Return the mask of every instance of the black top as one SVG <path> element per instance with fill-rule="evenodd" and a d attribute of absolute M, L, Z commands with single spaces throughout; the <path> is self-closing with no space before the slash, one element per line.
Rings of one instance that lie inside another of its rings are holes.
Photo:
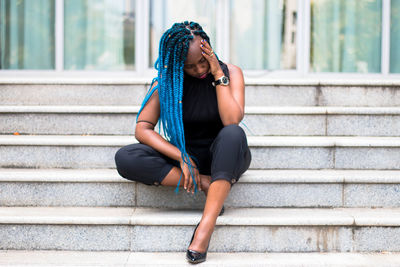
<path fill-rule="evenodd" d="M 186 144 L 190 146 L 205 145 L 210 145 L 218 134 L 220 130 L 224 127 L 219 115 L 216 91 L 216 89 L 212 84 L 214 77 L 210 72 L 204 79 L 200 79 L 191 76 L 185 73 L 184 76 L 184 82 L 183 99 L 182 103 L 183 107 L 183 120 Z M 229 71 L 226 64 L 220 61 L 219 62 L 225 76 L 229 77 Z"/>

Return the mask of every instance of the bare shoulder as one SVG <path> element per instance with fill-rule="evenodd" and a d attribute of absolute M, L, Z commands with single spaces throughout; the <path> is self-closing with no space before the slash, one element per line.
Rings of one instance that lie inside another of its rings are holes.
<path fill-rule="evenodd" d="M 154 110 L 158 111 L 160 107 L 159 100 L 158 88 L 156 88 L 150 97 L 145 105 L 145 106 L 142 111 L 142 113 L 145 112 L 145 113 Z M 156 87 L 158 83 L 159 82 L 155 81 L 154 82 L 148 91 L 148 93 Z"/>
<path fill-rule="evenodd" d="M 153 87 L 157 86 L 158 82 L 156 79 L 150 89 L 155 88 Z"/>
<path fill-rule="evenodd" d="M 242 88 L 240 89 L 244 90 L 244 76 L 242 71 L 241 68 L 235 65 L 231 64 L 227 64 L 227 65 L 229 72 L 230 80 L 232 84 L 235 87 Z"/>
<path fill-rule="evenodd" d="M 230 75 L 241 76 L 243 76 L 243 73 L 240 67 L 237 66 L 229 63 L 225 64 L 227 65 Z"/>
<path fill-rule="evenodd" d="M 155 90 L 150 98 L 150 102 L 152 99 L 157 99 L 158 101 L 158 89 L 155 89 Z M 156 87 L 158 83 L 157 79 L 156 82 L 155 80 L 153 84 L 150 88 L 149 91 L 150 91 L 155 87 Z"/>

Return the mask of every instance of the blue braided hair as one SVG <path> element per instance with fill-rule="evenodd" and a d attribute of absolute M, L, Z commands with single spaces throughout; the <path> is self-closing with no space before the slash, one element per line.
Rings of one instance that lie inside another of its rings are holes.
<path fill-rule="evenodd" d="M 193 167 L 185 146 L 185 139 L 182 115 L 182 102 L 184 74 L 184 63 L 186 59 L 190 43 L 196 34 L 210 43 L 209 37 L 198 23 L 186 21 L 182 23 L 176 23 L 162 35 L 159 45 L 159 55 L 155 63 L 155 68 L 158 72 L 158 76 L 153 79 L 149 90 L 144 99 L 136 119 L 137 120 L 142 110 L 150 98 L 154 91 L 158 89 L 160 107 L 159 128 L 163 128 L 163 134 L 167 140 L 181 151 L 181 157 L 183 161 L 188 164 L 195 188 L 195 192 L 197 192 L 197 185 L 194 177 Z M 182 173 L 175 191 L 178 192 L 182 176 Z M 156 86 L 152 89 L 153 83 L 158 82 Z M 192 159 L 196 162 L 195 158 Z"/>

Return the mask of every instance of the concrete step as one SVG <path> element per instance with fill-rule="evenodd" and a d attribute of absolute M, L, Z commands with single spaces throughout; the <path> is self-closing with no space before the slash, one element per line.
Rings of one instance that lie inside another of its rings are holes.
<path fill-rule="evenodd" d="M 276 135 L 349 136 L 400 136 L 400 107 L 303 107 L 299 106 L 283 107 L 251 107 L 246 107 L 246 114 L 242 126 L 248 135 Z M 140 106 L 0 106 L 0 134 L 11 134 L 17 132 L 21 134 L 81 134 L 104 135 L 128 135 L 134 133 L 136 116 Z"/>
<path fill-rule="evenodd" d="M 267 79 L 246 79 L 246 106 L 384 106 L 400 106 L 400 84 L 398 80 L 388 80 L 342 79 L 338 80 L 326 79 L 320 80 L 311 78 L 303 79 Z M 49 78 L 17 78 L 8 77 L 0 79 L 0 105 L 140 105 L 152 79 L 105 79 L 101 77 L 97 80 L 83 78 L 79 79 L 63 79 L 59 77 Z"/>
<path fill-rule="evenodd" d="M 140 252 L 182 252 L 186 250 L 194 227 L 201 218 L 201 211 L 135 208 L 56 208 L 0 207 L 0 250 L 31 250 L 131 251 Z M 380 208 L 376 209 L 358 208 L 310 209 L 302 208 L 270 209 L 260 208 L 226 209 L 224 216 L 218 217 L 216 227 L 210 243 L 209 252 L 380 252 L 385 251 L 400 252 L 400 208 Z"/>
<path fill-rule="evenodd" d="M 74 84 L 44 83 L 32 84 L 28 82 L 27 84 L 16 82 L 18 83 L 0 84 L 0 105 L 140 105 L 147 91 L 148 86 L 142 83 L 136 84 L 94 84 L 80 83 Z"/>
<path fill-rule="evenodd" d="M 400 169 L 400 137 L 353 137 L 319 136 L 264 137 L 250 136 L 248 142 L 252 152 L 252 162 L 250 166 L 253 169 L 391 169 L 396 170 Z M 114 158 L 115 152 L 121 147 L 128 144 L 137 142 L 133 136 L 59 136 L 0 135 L 0 155 L 7 155 L 0 158 L 0 167 L 8 168 L 115 168 Z"/>
<path fill-rule="evenodd" d="M 155 253 L 147 252 L 126 252 L 106 251 L 102 252 L 84 251 L 27 251 L 10 250 L 6 251 L 0 251 L 0 265 L 15 266 L 104 266 L 112 267 L 133 266 L 173 266 L 177 267 L 182 266 L 188 266 L 184 252 L 159 252 Z M 207 254 L 207 260 L 200 266 L 219 266 L 242 267 L 251 267 L 255 266 L 266 267 L 333 267 L 378 267 L 398 267 L 400 264 L 400 253 L 393 252 L 375 253 L 264 253 L 216 253 L 211 252 Z"/>
<path fill-rule="evenodd" d="M 377 170 L 249 170 L 241 178 L 238 183 L 234 185 L 225 203 L 225 208 L 256 207 L 400 207 L 400 171 Z M 0 169 L 0 206 L 83 206 L 124 207 L 142 207 L 188 209 L 203 209 L 205 201 L 204 194 L 200 192 L 194 196 L 182 190 L 177 194 L 174 193 L 174 187 L 148 186 L 121 178 L 115 170 L 109 169 L 78 170 L 58 169 Z"/>

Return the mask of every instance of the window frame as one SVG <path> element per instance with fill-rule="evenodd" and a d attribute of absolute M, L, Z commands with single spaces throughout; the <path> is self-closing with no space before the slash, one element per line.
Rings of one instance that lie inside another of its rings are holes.
<path fill-rule="evenodd" d="M 58 72 L 64 71 L 63 67 L 64 65 L 64 0 L 56 0 L 55 5 L 55 59 L 55 64 L 56 68 L 55 71 Z"/>
<path fill-rule="evenodd" d="M 156 75 L 154 68 L 149 67 L 149 54 L 150 0 L 135 0 L 135 70 L 125 71 L 92 71 L 82 70 L 78 71 L 64 70 L 64 0 L 55 0 L 55 70 L 0 70 L 0 78 L 10 77 L 17 78 L 41 77 L 46 78 L 75 78 L 89 80 L 98 80 L 100 77 L 112 80 L 116 80 L 120 79 L 137 81 L 150 79 Z M 327 72 L 310 72 L 310 26 L 311 18 L 310 16 L 311 0 L 297 0 L 297 4 L 298 8 L 297 12 L 296 47 L 296 69 L 290 70 L 243 70 L 245 77 L 255 80 L 263 80 L 271 78 L 293 78 L 312 77 L 333 79 L 340 78 L 362 78 L 369 77 L 374 79 L 387 77 L 394 78 L 400 78 L 400 74 L 396 73 L 390 73 L 390 31 L 391 15 L 390 17 L 391 0 L 382 0 L 382 23 L 381 56 L 381 73 L 349 73 Z M 230 53 L 229 39 L 230 25 L 229 20 L 230 0 L 217 0 L 217 9 L 222 11 L 217 13 L 217 20 L 215 49 L 222 59 L 227 62 L 230 62 L 229 57 Z"/>
<path fill-rule="evenodd" d="M 382 23 L 381 56 L 381 73 L 382 75 L 386 75 L 390 74 L 390 37 L 391 15 L 391 0 L 382 0 Z"/>

